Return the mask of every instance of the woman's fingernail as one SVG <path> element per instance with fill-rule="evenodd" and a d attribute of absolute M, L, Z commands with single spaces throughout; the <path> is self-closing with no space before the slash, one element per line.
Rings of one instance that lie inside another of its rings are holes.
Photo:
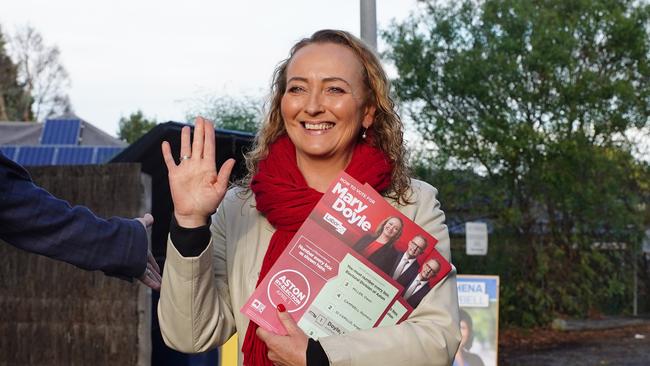
<path fill-rule="evenodd" d="M 277 308 L 279 312 L 285 312 L 286 310 L 285 306 L 281 303 L 277 305 Z"/>

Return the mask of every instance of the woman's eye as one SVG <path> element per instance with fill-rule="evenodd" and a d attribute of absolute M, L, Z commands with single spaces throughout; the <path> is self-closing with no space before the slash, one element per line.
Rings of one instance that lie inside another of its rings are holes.
<path fill-rule="evenodd" d="M 343 88 L 337 87 L 329 87 L 328 90 L 328 92 L 335 94 L 341 94 L 345 93 L 345 90 Z"/>
<path fill-rule="evenodd" d="M 288 88 L 288 92 L 291 93 L 298 93 L 304 91 L 304 88 L 303 88 L 299 86 L 292 86 Z"/>

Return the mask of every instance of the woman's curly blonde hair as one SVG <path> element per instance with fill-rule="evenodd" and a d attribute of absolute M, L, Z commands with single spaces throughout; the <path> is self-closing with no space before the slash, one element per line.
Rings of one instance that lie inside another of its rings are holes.
<path fill-rule="evenodd" d="M 286 77 L 288 65 L 297 51 L 310 44 L 325 43 L 330 43 L 342 45 L 351 49 L 358 58 L 363 66 L 363 75 L 366 86 L 371 92 L 368 96 L 366 102 L 376 107 L 374 122 L 368 132 L 368 138 L 364 140 L 360 129 L 357 143 L 370 143 L 384 152 L 393 164 L 393 168 L 388 196 L 402 203 L 408 203 L 409 171 L 406 165 L 406 152 L 403 142 L 403 123 L 395 111 L 395 105 L 389 94 L 390 84 L 377 56 L 359 39 L 347 32 L 339 30 L 319 30 L 310 37 L 302 39 L 292 47 L 289 57 L 280 63 L 276 68 L 273 75 L 270 97 L 268 101 L 269 107 L 262 124 L 255 138 L 252 149 L 245 155 L 246 161 L 247 175 L 237 184 L 246 188 L 250 187 L 253 176 L 257 173 L 259 162 L 267 157 L 270 145 L 280 136 L 286 133 L 283 119 L 281 113 L 281 101 L 286 89 L 287 82 Z"/>

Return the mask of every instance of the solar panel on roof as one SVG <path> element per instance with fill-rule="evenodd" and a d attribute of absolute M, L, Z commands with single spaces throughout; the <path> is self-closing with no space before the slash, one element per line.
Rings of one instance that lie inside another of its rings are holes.
<path fill-rule="evenodd" d="M 16 147 L 14 146 L 0 146 L 0 151 L 10 159 L 14 160 L 14 156 L 16 151 Z"/>
<path fill-rule="evenodd" d="M 98 147 L 95 162 L 97 164 L 102 164 L 107 162 L 124 149 L 121 147 Z"/>
<path fill-rule="evenodd" d="M 52 165 L 55 149 L 54 147 L 34 146 L 23 146 L 18 149 L 18 152 L 15 160 L 22 165 L 29 166 L 48 165 Z"/>
<path fill-rule="evenodd" d="M 46 120 L 41 139 L 41 144 L 63 144 L 76 145 L 78 142 L 81 125 L 81 120 L 77 119 L 63 120 L 65 119 L 57 120 L 52 119 L 50 120 Z"/>
<path fill-rule="evenodd" d="M 57 147 L 58 151 L 56 159 L 54 165 L 76 165 L 93 164 L 93 156 L 95 148 L 91 147 L 74 146 L 72 147 Z"/>

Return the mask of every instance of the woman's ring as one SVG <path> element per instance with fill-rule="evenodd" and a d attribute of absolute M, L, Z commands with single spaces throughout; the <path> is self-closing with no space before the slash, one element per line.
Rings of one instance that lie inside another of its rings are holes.
<path fill-rule="evenodd" d="M 186 155 L 183 155 L 180 160 L 182 161 L 190 159 L 190 156 Z"/>

